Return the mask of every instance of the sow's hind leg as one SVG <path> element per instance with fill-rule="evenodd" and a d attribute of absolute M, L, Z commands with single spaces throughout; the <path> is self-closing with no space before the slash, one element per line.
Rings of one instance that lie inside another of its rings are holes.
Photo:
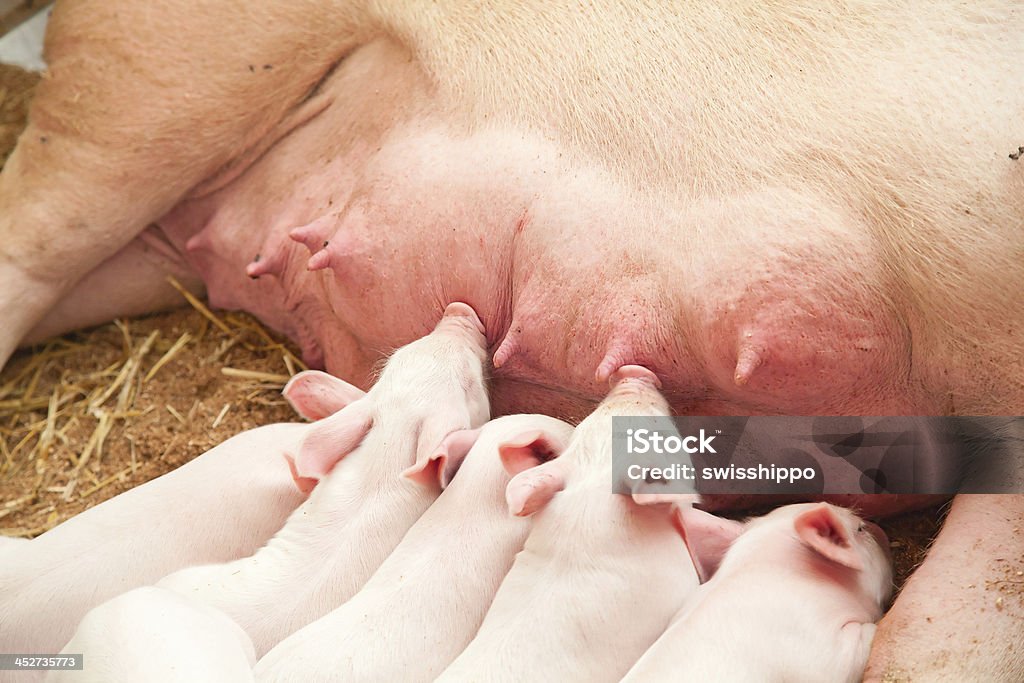
<path fill-rule="evenodd" d="M 873 683 L 885 681 L 969 681 L 1018 682 L 1024 679 L 1024 512 L 1024 495 L 961 494 L 955 499 L 942 531 L 921 567 L 911 577 L 891 609 L 878 626 L 864 680 Z"/>
<path fill-rule="evenodd" d="M 1024 418 L 1013 417 L 997 428 L 1000 438 L 996 448 L 976 455 L 974 467 L 965 485 L 965 490 L 992 493 L 964 493 L 955 497 L 944 526 L 925 560 L 903 588 L 895 604 L 879 625 L 864 681 L 911 680 L 973 680 L 1017 682 L 1024 678 L 1024 493 Z M 992 418 L 988 424 L 1002 422 L 1004 418 Z"/>
<path fill-rule="evenodd" d="M 26 334 L 21 343 L 26 346 L 53 336 L 103 323 L 119 317 L 131 317 L 178 307 L 185 301 L 182 295 L 170 282 L 172 277 L 187 290 L 200 297 L 204 292 L 203 282 L 172 246 L 166 242 L 161 231 L 155 225 L 150 227 L 87 274 Z"/>
<path fill-rule="evenodd" d="M 130 0 L 57 1 L 46 35 L 47 74 L 38 87 L 29 114 L 29 123 L 0 176 L 0 367 L 20 341 L 73 286 L 197 186 L 249 150 L 292 111 L 348 49 L 359 42 L 358 3 L 332 3 L 319 0 L 257 3 L 229 0 L 200 8 L 185 0 L 140 3 Z M 43 323 L 43 332 L 61 327 Z"/>

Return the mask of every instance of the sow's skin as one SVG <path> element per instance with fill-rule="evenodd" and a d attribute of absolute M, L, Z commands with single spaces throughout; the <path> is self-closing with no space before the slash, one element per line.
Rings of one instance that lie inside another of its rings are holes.
<path fill-rule="evenodd" d="M 505 492 L 510 513 L 535 517 L 525 545 L 502 583 L 477 635 L 437 681 L 617 681 L 665 629 L 686 598 L 698 585 L 698 575 L 678 526 L 672 506 L 637 505 L 630 497 L 611 495 L 612 470 L 611 453 L 612 415 L 667 415 L 668 406 L 656 389 L 657 379 L 646 369 L 630 365 L 613 374 L 611 391 L 598 408 L 577 427 L 567 449 L 559 457 L 517 473 Z M 535 464 L 531 451 L 505 458 L 512 471 Z"/>
<path fill-rule="evenodd" d="M 0 653 L 57 653 L 89 609 L 125 591 L 155 582 L 170 572 L 196 563 L 221 562 L 250 555 L 275 533 L 305 497 L 296 489 L 283 455 L 296 450 L 313 425 L 281 423 L 242 432 L 172 472 L 130 490 L 85 511 L 35 539 L 4 546 L 0 560 Z M 313 371 L 297 375 L 282 392 L 300 414 L 315 420 L 334 412 L 362 396 L 362 391 L 326 374 Z M 26 681 L 39 679 L 43 673 L 0 671 L 0 681 Z"/>
<path fill-rule="evenodd" d="M 52 672 L 44 679 L 49 683 L 241 683 L 253 681 L 252 668 L 256 658 L 253 645 L 241 627 L 218 610 L 163 588 L 141 587 L 120 595 L 92 609 L 85 617 L 61 654 L 83 654 L 83 669 Z"/>
<path fill-rule="evenodd" d="M 246 630 L 260 657 L 292 632 L 323 616 L 353 596 L 399 543 L 404 535 L 441 492 L 437 482 L 428 487 L 399 476 L 406 469 L 430 457 L 449 432 L 480 427 L 489 417 L 483 370 L 485 355 L 483 328 L 474 312 L 464 303 L 452 303 L 432 333 L 394 352 L 368 395 L 311 427 L 292 462 L 293 473 L 300 486 L 316 486 L 311 495 L 290 517 L 278 534 L 252 556 L 224 564 L 192 567 L 170 575 L 157 583 L 222 610 Z"/>
<path fill-rule="evenodd" d="M 716 573 L 685 605 L 672 624 L 623 679 L 623 683 L 728 681 L 736 683 L 818 683 L 822 681 L 856 683 L 861 680 L 878 620 L 892 591 L 892 571 L 887 539 L 881 529 L 864 521 L 848 510 L 823 503 L 808 503 L 781 507 L 766 516 L 748 522 L 726 554 Z"/>
<path fill-rule="evenodd" d="M 333 612 L 286 638 L 258 662 L 255 672 L 258 681 L 314 683 L 320 681 L 430 683 L 466 647 L 476 633 L 501 582 L 524 543 L 531 520 L 509 514 L 504 492 L 509 479 L 501 459 L 545 458 L 566 448 L 573 426 L 550 417 L 538 415 L 511 415 L 493 420 L 477 431 L 452 433 L 435 454 L 433 464 L 429 460 L 405 472 L 429 485 L 439 477 L 445 484 L 455 469 L 459 472 L 357 595 Z"/>
<path fill-rule="evenodd" d="M 228 0 L 198 13 L 186 0 L 58 0 L 47 34 L 48 77 L 38 87 L 27 128 L 0 178 L 0 363 L 19 342 L 181 301 L 163 278 L 168 271 L 221 307 L 246 309 L 298 341 L 308 362 L 365 386 L 381 353 L 424 335 L 447 300 L 464 300 L 481 314 L 497 368 L 490 389 L 495 415 L 526 411 L 580 418 L 603 396 L 609 371 L 625 363 L 645 364 L 660 376 L 674 414 L 934 415 L 1024 414 L 1024 258 L 1024 164 L 1017 151 L 1024 143 L 1024 12 L 1011 0 L 900 2 L 743 3 L 597 0 L 586 5 L 530 0 L 479 9 L 477 2 L 278 0 Z M 964 660 L 979 677 L 1024 680 L 1024 660 L 1007 649 L 1024 639 L 1024 608 L 1016 601 L 981 612 L 985 582 L 1004 579 L 1000 558 L 1024 556 L 1024 498 L 958 500 L 937 545 L 958 549 L 986 537 L 968 568 L 940 552 L 925 563 L 901 628 L 881 629 L 876 676 L 895 668 L 923 678 L 955 675 Z M 953 649 L 957 656 L 933 657 L 931 642 Z"/>

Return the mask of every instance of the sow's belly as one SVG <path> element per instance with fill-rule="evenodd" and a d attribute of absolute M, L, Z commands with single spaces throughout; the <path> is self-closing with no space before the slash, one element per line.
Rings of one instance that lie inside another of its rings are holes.
<path fill-rule="evenodd" d="M 1021 302 L 1002 293 L 1014 272 L 1003 236 L 991 228 L 992 210 L 955 173 L 975 152 L 931 150 L 930 183 L 922 183 L 904 120 L 879 121 L 872 110 L 829 122 L 829 129 L 778 130 L 771 104 L 753 89 L 745 122 L 763 126 L 746 132 L 758 145 L 707 143 L 685 98 L 667 104 L 669 125 L 645 128 L 637 147 L 651 148 L 653 134 L 669 149 L 686 145 L 707 164 L 658 165 L 632 149 L 623 131 L 611 131 L 613 147 L 580 143 L 571 126 L 539 102 L 525 124 L 510 114 L 462 110 L 456 96 L 397 44 L 382 39 L 351 54 L 321 88 L 334 104 L 277 142 L 237 178 L 211 194 L 183 202 L 160 223 L 206 281 L 213 305 L 248 310 L 298 341 L 308 362 L 366 386 L 381 355 L 430 331 L 448 301 L 463 300 L 475 308 L 486 325 L 494 359 L 492 391 L 495 413 L 538 412 L 579 419 L 604 395 L 607 375 L 622 364 L 641 363 L 658 374 L 674 410 L 681 414 L 940 414 L 952 411 L 1022 411 L 1022 388 L 1004 374 L 1024 353 L 1006 332 L 1022 320 Z M 985 234 L 971 245 L 989 269 L 982 274 L 952 251 L 953 286 L 937 276 L 945 242 L 970 238 Z M 992 202 L 1016 188 L 1000 170 L 982 177 Z M 903 148 L 880 149 L 884 139 L 903 139 Z M 974 213 L 946 209 L 970 201 Z"/>

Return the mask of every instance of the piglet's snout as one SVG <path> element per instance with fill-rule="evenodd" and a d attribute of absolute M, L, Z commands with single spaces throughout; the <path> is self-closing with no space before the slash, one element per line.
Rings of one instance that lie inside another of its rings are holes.
<path fill-rule="evenodd" d="M 891 553 L 889 539 L 880 526 L 868 521 L 863 522 L 865 528 L 872 536 L 876 542 L 883 551 L 887 558 L 891 558 Z"/>
<path fill-rule="evenodd" d="M 442 318 L 434 330 L 446 333 L 467 335 L 482 348 L 486 348 L 485 329 L 483 324 L 473 308 L 462 302 L 454 302 L 447 305 Z"/>
<path fill-rule="evenodd" d="M 623 395 L 631 393 L 637 394 L 646 393 L 652 390 L 659 390 L 661 386 L 661 381 L 653 372 L 644 367 L 636 365 L 624 365 L 610 375 L 609 380 L 610 394 Z"/>

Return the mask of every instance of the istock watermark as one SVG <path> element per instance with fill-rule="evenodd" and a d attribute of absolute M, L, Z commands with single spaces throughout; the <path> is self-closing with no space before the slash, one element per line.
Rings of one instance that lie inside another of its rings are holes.
<path fill-rule="evenodd" d="M 702 453 L 717 453 L 711 443 L 716 436 L 706 436 L 703 428 L 699 432 L 699 436 L 693 436 L 681 437 L 676 434 L 666 435 L 657 430 L 641 429 L 627 429 L 627 453 L 634 454 L 659 453 L 677 453 L 684 452 L 689 454 Z"/>
<path fill-rule="evenodd" d="M 980 417 L 860 416 L 822 417 L 616 417 L 613 421 L 613 489 L 616 493 L 721 494 L 891 494 L 1024 493 L 1024 418 L 1017 416 Z"/>

